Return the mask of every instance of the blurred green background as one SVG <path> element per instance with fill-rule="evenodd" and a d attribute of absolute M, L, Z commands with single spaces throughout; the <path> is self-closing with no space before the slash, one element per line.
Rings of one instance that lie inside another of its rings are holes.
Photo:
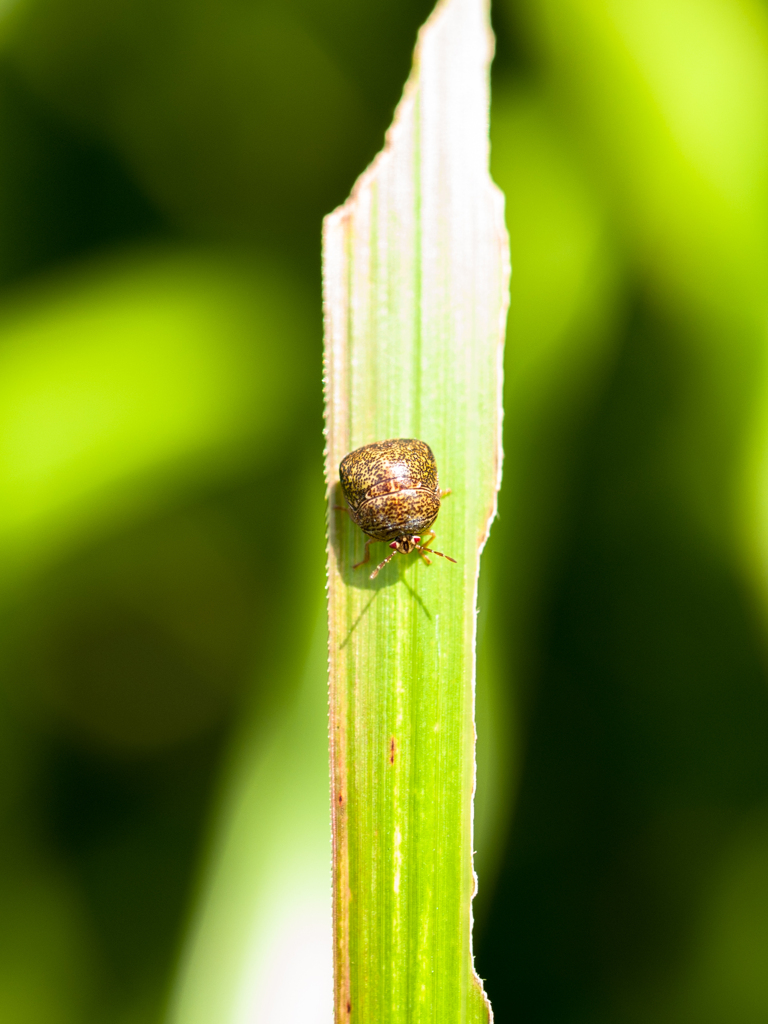
<path fill-rule="evenodd" d="M 320 224 L 378 150 L 409 69 L 415 35 L 432 4 L 402 0 L 17 0 L 2 10 L 0 76 L 0 1020 L 9 1024 L 310 1024 L 329 1021 L 327 776 L 325 766 Z M 768 9 L 754 0 L 498 0 L 492 110 L 492 171 L 506 193 L 514 272 L 506 363 L 505 480 L 481 582 L 478 719 L 476 959 L 501 1024 L 765 1024 L 768 1003 Z"/>

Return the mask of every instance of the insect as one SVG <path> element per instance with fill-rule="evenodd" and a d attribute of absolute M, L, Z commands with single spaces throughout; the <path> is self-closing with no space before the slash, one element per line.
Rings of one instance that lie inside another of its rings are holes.
<path fill-rule="evenodd" d="M 367 536 L 364 559 L 352 568 L 356 568 L 370 561 L 369 546 L 376 541 L 389 542 L 392 553 L 379 564 L 369 576 L 373 580 L 397 553 L 408 554 L 416 548 L 427 564 L 431 564 L 427 553 L 435 554 L 455 563 L 455 559 L 429 548 L 436 534 L 430 528 L 438 515 L 441 499 L 451 492 L 439 490 L 436 462 L 432 450 L 425 442 L 410 438 L 397 438 L 365 445 L 348 454 L 342 461 L 339 469 L 341 486 L 349 507 L 346 511 Z M 424 545 L 420 542 L 425 531 L 432 535 Z"/>

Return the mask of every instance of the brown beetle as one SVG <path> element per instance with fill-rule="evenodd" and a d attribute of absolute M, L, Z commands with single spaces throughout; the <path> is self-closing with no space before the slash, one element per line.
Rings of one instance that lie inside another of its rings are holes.
<path fill-rule="evenodd" d="M 426 563 L 431 564 L 427 553 L 435 554 L 455 563 L 455 559 L 429 548 L 436 534 L 430 528 L 438 515 L 441 498 L 451 492 L 439 490 L 436 463 L 431 449 L 425 442 L 410 438 L 397 438 L 365 445 L 348 454 L 342 461 L 339 469 L 341 486 L 349 506 L 347 510 L 352 520 L 369 538 L 365 546 L 365 558 L 353 567 L 357 568 L 370 560 L 369 545 L 376 541 L 388 542 L 392 552 L 370 575 L 371 580 L 398 553 L 408 554 L 415 549 L 419 550 Z M 420 543 L 424 531 L 432 535 L 425 544 Z"/>

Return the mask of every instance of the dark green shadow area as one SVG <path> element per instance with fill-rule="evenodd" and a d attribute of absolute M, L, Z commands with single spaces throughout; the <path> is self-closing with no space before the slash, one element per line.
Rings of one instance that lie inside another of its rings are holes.
<path fill-rule="evenodd" d="M 616 370 L 594 414 L 579 457 L 578 481 L 569 508 L 566 540 L 537 637 L 540 663 L 532 681 L 518 803 L 498 888 L 477 946 L 477 967 L 487 985 L 497 1021 L 542 1024 L 639 1020 L 663 1007 L 674 1020 L 675 993 L 696 950 L 706 901 L 725 851 L 745 823 L 768 808 L 768 676 L 763 655 L 764 638 L 745 587 L 725 558 L 702 542 L 684 516 L 680 487 L 665 453 L 683 418 L 688 374 L 671 326 L 641 305 L 630 322 Z"/>

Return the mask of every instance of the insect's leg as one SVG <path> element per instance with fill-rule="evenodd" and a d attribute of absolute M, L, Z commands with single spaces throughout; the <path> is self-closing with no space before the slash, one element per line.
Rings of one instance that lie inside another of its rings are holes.
<path fill-rule="evenodd" d="M 353 569 L 355 569 L 370 561 L 370 554 L 369 550 L 370 544 L 374 542 L 374 538 L 371 538 L 366 541 L 365 548 L 365 557 L 359 562 L 353 565 Z"/>
<path fill-rule="evenodd" d="M 335 505 L 334 504 L 333 509 L 345 512 L 351 519 L 351 514 L 349 510 L 346 506 L 341 506 Z"/>
<path fill-rule="evenodd" d="M 379 571 L 389 563 L 397 552 L 397 550 L 393 550 L 390 555 L 381 562 L 377 567 L 370 575 L 370 579 L 374 579 L 378 575 Z"/>
<path fill-rule="evenodd" d="M 430 529 L 429 531 L 430 537 L 425 543 L 419 545 L 420 554 L 426 565 L 431 565 L 431 560 L 427 557 L 426 552 L 431 550 L 430 546 L 434 541 L 436 535 L 434 531 Z"/>
<path fill-rule="evenodd" d="M 447 560 L 456 564 L 456 560 L 428 546 L 434 541 L 435 536 L 434 531 L 429 530 L 432 535 L 432 537 L 428 540 L 426 545 L 419 544 L 415 546 L 420 550 L 423 558 L 424 556 L 423 551 L 428 549 L 429 553 L 437 555 L 446 559 Z M 425 558 L 426 564 L 432 564 L 426 558 Z"/>
<path fill-rule="evenodd" d="M 441 500 L 446 497 L 450 495 L 452 493 L 451 489 L 446 489 L 439 492 L 439 496 Z"/>

